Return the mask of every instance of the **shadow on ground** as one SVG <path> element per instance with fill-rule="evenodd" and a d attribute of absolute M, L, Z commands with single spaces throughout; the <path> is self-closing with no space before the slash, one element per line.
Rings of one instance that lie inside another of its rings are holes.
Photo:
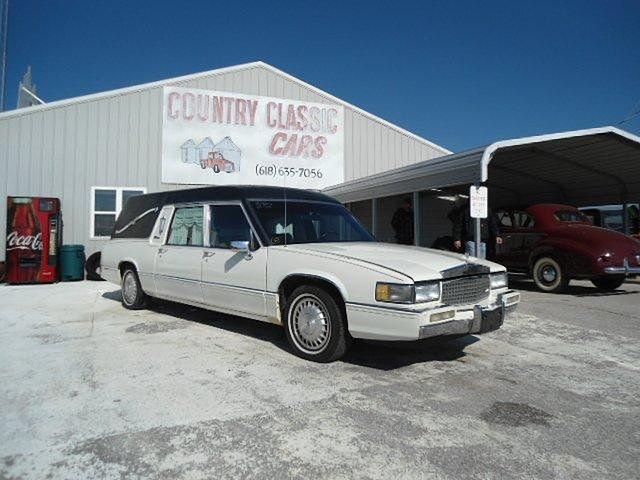
<path fill-rule="evenodd" d="M 414 364 L 435 361 L 449 361 L 461 359 L 465 356 L 464 349 L 480 339 L 471 335 L 466 336 L 446 337 L 409 342 L 380 342 L 355 340 L 347 354 L 341 361 L 349 364 L 386 371 L 404 367 Z M 158 313 L 191 322 L 195 322 L 271 343 L 276 347 L 290 353 L 290 349 L 285 337 L 282 327 L 242 317 L 224 314 L 182 304 L 163 300 L 154 300 L 148 309 Z M 120 302 L 121 296 L 120 290 L 102 293 L 102 298 Z"/>
<path fill-rule="evenodd" d="M 625 283 L 615 291 L 605 291 L 599 290 L 594 286 L 575 285 L 569 284 L 568 288 L 560 294 L 548 294 L 551 295 L 571 295 L 577 297 L 602 297 L 626 295 L 632 294 L 634 295 L 640 293 L 637 291 L 631 291 L 625 290 Z M 543 293 L 538 289 L 533 281 L 529 279 L 520 279 L 510 278 L 509 286 L 515 289 L 523 291 L 529 291 Z"/>

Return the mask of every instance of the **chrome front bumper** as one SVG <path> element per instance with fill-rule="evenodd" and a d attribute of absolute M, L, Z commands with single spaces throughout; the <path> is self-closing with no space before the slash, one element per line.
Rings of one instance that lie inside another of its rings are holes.
<path fill-rule="evenodd" d="M 498 296 L 496 303 L 485 307 L 475 306 L 473 310 L 473 318 L 453 318 L 450 320 L 420 326 L 419 335 L 420 339 L 446 335 L 480 334 L 499 329 L 503 324 L 505 316 L 515 310 L 520 300 L 520 293 L 510 290 Z"/>
<path fill-rule="evenodd" d="M 604 270 L 606 274 L 615 275 L 640 275 L 640 267 L 631 267 L 627 265 L 624 265 L 620 267 L 606 267 Z"/>

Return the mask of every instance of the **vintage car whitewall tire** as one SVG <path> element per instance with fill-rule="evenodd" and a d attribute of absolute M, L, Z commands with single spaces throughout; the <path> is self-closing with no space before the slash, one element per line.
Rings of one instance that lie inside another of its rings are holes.
<path fill-rule="evenodd" d="M 320 287 L 310 286 L 297 287 L 287 299 L 284 310 L 285 322 L 285 333 L 288 341 L 295 354 L 303 358 L 318 362 L 331 362 L 343 356 L 349 346 L 350 340 L 342 308 L 335 297 Z"/>
<path fill-rule="evenodd" d="M 148 301 L 148 297 L 143 290 L 136 272 L 133 268 L 127 267 L 122 276 L 122 303 L 125 308 L 133 310 L 137 310 L 146 308 Z"/>
<path fill-rule="evenodd" d="M 534 264 L 532 271 L 535 284 L 542 292 L 557 293 L 565 290 L 569 283 L 569 279 L 560 262 L 553 257 L 549 256 L 544 256 L 537 259 Z"/>

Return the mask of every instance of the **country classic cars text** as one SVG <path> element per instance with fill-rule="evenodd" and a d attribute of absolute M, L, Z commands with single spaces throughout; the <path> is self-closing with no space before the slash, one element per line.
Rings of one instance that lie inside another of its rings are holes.
<path fill-rule="evenodd" d="M 186 122 L 209 123 L 253 127 L 259 124 L 273 131 L 268 146 L 269 153 L 276 156 L 300 158 L 322 158 L 327 151 L 327 136 L 335 135 L 338 131 L 340 123 L 338 109 L 329 106 L 325 108 L 300 102 L 292 103 L 261 99 L 214 95 L 200 92 L 196 93 L 182 90 L 168 92 L 166 112 L 168 119 Z"/>

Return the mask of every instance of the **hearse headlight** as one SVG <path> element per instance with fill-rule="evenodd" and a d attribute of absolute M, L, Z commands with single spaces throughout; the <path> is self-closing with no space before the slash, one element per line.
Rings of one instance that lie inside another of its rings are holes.
<path fill-rule="evenodd" d="M 440 299 L 440 281 L 434 282 L 416 283 L 415 288 L 415 303 L 419 303 L 436 301 Z"/>
<path fill-rule="evenodd" d="M 375 295 L 376 301 L 392 303 L 413 303 L 415 291 L 413 285 L 386 283 L 378 282 L 376 285 L 376 290 Z"/>
<path fill-rule="evenodd" d="M 508 276 L 506 272 L 501 272 L 499 273 L 491 274 L 490 278 L 491 282 L 491 289 L 495 289 L 504 288 L 508 286 Z"/>

